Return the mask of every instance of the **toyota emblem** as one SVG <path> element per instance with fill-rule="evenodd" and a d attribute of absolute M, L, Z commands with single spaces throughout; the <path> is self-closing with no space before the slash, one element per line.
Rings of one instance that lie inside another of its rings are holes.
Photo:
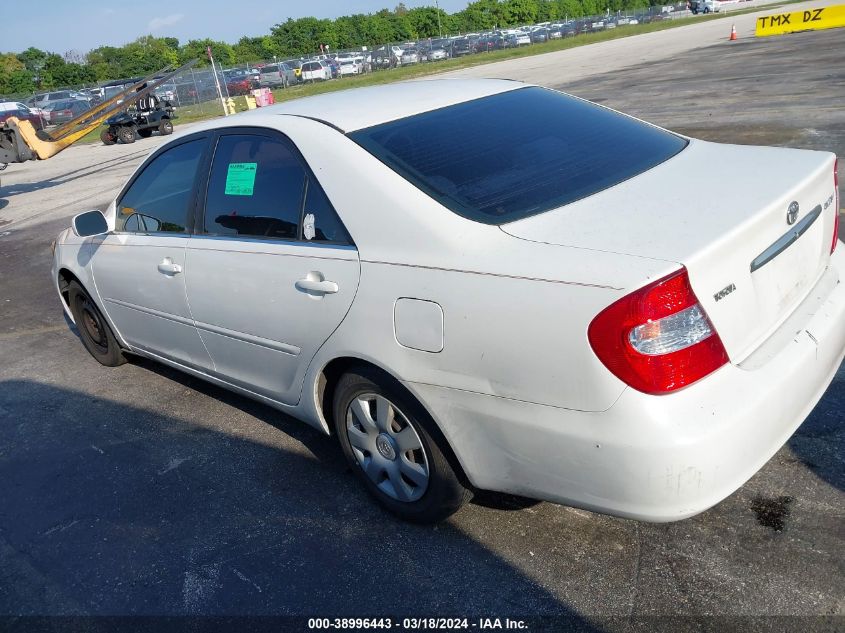
<path fill-rule="evenodd" d="M 787 212 L 786 219 L 788 225 L 794 224 L 797 219 L 799 212 L 799 205 L 797 201 L 790 202 Z"/>

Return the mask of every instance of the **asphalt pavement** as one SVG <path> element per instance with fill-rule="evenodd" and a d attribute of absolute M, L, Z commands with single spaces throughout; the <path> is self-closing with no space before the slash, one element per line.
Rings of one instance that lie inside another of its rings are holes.
<path fill-rule="evenodd" d="M 571 508 L 486 494 L 439 527 L 407 526 L 378 509 L 355 481 L 333 440 L 274 410 L 143 359 L 115 369 L 102 368 L 87 354 L 66 323 L 49 281 L 50 242 L 82 204 L 101 204 L 156 140 L 89 150 L 97 159 L 67 170 L 52 161 L 9 167 L 17 173 L 0 190 L 0 629 L 33 630 L 35 621 L 8 616 L 249 615 L 546 617 L 550 631 L 564 622 L 589 630 L 648 630 L 706 626 L 715 629 L 841 630 L 845 611 L 845 369 L 841 369 L 823 399 L 788 444 L 740 490 L 708 512 L 682 522 L 658 525 L 613 518 Z M 546 84 L 616 107 L 668 127 L 717 140 L 831 149 L 844 156 L 842 103 L 845 96 L 845 29 L 768 39 L 718 43 L 655 62 L 571 82 L 550 75 Z"/>

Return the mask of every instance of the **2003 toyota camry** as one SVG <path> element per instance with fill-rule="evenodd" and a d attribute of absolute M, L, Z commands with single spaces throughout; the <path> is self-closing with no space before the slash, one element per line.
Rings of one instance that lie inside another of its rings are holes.
<path fill-rule="evenodd" d="M 692 140 L 563 93 L 515 82 L 441 80 L 377 87 L 307 98 L 204 124 L 160 146 L 144 161 L 105 212 L 81 213 L 57 239 L 52 274 L 58 292 L 88 351 L 104 365 L 120 365 L 126 352 L 146 356 L 270 404 L 336 437 L 352 468 L 379 503 L 406 520 L 436 521 L 456 511 L 474 489 L 501 491 L 654 522 L 680 519 L 705 510 L 736 490 L 782 446 L 824 394 L 845 353 L 845 252 L 837 247 L 838 202 L 835 155 L 822 152 L 724 145 Z"/>

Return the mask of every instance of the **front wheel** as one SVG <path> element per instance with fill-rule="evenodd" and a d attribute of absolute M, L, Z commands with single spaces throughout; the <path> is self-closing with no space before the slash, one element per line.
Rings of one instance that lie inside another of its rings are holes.
<path fill-rule="evenodd" d="M 134 126 L 123 126 L 118 129 L 117 134 L 118 139 L 123 143 L 128 144 L 134 143 L 136 139 L 136 131 Z"/>
<path fill-rule="evenodd" d="M 68 297 L 70 309 L 82 342 L 87 351 L 100 363 L 105 366 L 114 367 L 124 364 L 126 360 L 109 326 L 93 301 L 84 289 L 75 281 L 71 281 L 68 288 Z"/>
<path fill-rule="evenodd" d="M 383 507 L 400 518 L 417 523 L 436 523 L 456 512 L 470 496 L 446 456 L 450 451 L 434 423 L 421 406 L 391 379 L 367 368 L 346 373 L 339 381 L 334 396 L 334 417 L 339 442 L 349 465 L 367 489 Z"/>
<path fill-rule="evenodd" d="M 172 122 L 168 119 L 163 119 L 160 123 L 158 128 L 161 135 L 167 135 L 172 134 L 173 130 L 173 126 Z"/>
<path fill-rule="evenodd" d="M 106 129 L 101 132 L 100 137 L 102 142 L 106 145 L 111 145 L 115 144 L 117 140 L 113 134 L 111 133 L 110 129 Z"/>

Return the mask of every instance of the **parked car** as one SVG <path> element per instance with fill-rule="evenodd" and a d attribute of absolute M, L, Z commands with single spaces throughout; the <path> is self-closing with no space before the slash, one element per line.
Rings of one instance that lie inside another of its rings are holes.
<path fill-rule="evenodd" d="M 408 48 L 403 50 L 401 57 L 401 65 L 412 65 L 420 62 L 419 51 L 415 48 Z"/>
<path fill-rule="evenodd" d="M 291 84 L 296 82 L 301 81 L 301 67 L 304 61 L 300 60 L 293 59 L 291 60 L 286 60 L 282 63 L 293 71 L 294 75 L 295 81 L 289 81 Z"/>
<path fill-rule="evenodd" d="M 81 92 L 73 90 L 62 90 L 47 93 L 37 94 L 26 101 L 26 105 L 44 108 L 49 103 L 55 101 L 65 101 L 70 99 L 89 100 L 88 96 Z"/>
<path fill-rule="evenodd" d="M 337 61 L 339 65 L 339 76 L 345 76 L 358 75 L 361 71 L 361 67 L 357 61 L 352 57 L 338 56 Z"/>
<path fill-rule="evenodd" d="M 689 5 L 689 10 L 694 14 L 702 13 L 706 14 L 714 12 L 721 12 L 722 8 L 722 2 L 719 0 L 690 0 Z"/>
<path fill-rule="evenodd" d="M 281 87 L 286 88 L 297 82 L 297 77 L 295 71 L 285 63 L 282 62 L 265 66 L 261 69 L 259 83 L 260 87 L 276 88 Z"/>
<path fill-rule="evenodd" d="M 475 46 L 476 52 L 488 52 L 505 48 L 505 37 L 498 34 L 488 34 L 478 39 Z"/>
<path fill-rule="evenodd" d="M 476 51 L 476 41 L 474 38 L 465 37 L 456 39 L 452 43 L 452 57 L 459 57 L 475 53 Z"/>
<path fill-rule="evenodd" d="M 549 31 L 545 28 L 541 28 L 535 30 L 530 33 L 531 42 L 535 44 L 547 42 L 549 38 Z"/>
<path fill-rule="evenodd" d="M 313 61 L 308 61 L 303 64 L 301 71 L 302 81 L 324 81 L 332 78 L 331 70 L 324 62 L 317 60 Z"/>
<path fill-rule="evenodd" d="M 146 158 L 107 209 L 78 215 L 54 243 L 51 277 L 57 297 L 87 350 L 104 366 L 119 366 L 127 353 L 144 356 L 276 407 L 337 438 L 344 457 L 363 486 L 389 511 L 412 521 L 437 521 L 456 511 L 474 490 L 495 490 L 648 521 L 675 521 L 710 508 L 742 485 L 789 439 L 835 377 L 845 354 L 845 248 L 837 248 L 838 198 L 835 155 L 828 152 L 718 144 L 687 138 L 556 91 L 505 80 L 429 80 L 323 94 L 200 124 L 178 138 L 164 142 Z"/>
<path fill-rule="evenodd" d="M 259 75 L 259 81 L 255 81 L 253 73 L 246 69 L 230 69 L 223 71 L 223 76 L 228 94 L 232 96 L 244 95 L 249 93 L 252 90 L 259 87 L 260 83 L 260 72 Z"/>
<path fill-rule="evenodd" d="M 70 99 L 62 101 L 53 101 L 47 102 L 45 109 L 49 116 L 49 123 L 52 125 L 57 125 L 68 122 L 84 112 L 90 109 L 91 105 L 88 101 L 76 99 Z"/>
<path fill-rule="evenodd" d="M 382 46 L 372 51 L 371 56 L 371 63 L 374 68 L 385 68 L 399 66 L 402 62 L 403 48 L 393 45 L 391 46 Z"/>
<path fill-rule="evenodd" d="M 334 79 L 339 76 L 339 64 L 334 57 L 328 57 L 328 58 L 321 60 L 324 66 L 328 68 L 330 72 L 330 78 Z"/>
<path fill-rule="evenodd" d="M 445 49 L 439 47 L 435 47 L 430 49 L 427 56 L 429 61 L 439 61 L 444 60 L 449 58 L 449 55 Z"/>
<path fill-rule="evenodd" d="M 11 117 L 15 117 L 21 120 L 25 120 L 30 122 L 37 131 L 43 129 L 45 121 L 41 113 L 36 111 L 25 104 L 18 102 L 0 102 L 0 125 Z"/>
<path fill-rule="evenodd" d="M 104 89 L 100 87 L 85 89 L 80 90 L 80 93 L 83 94 L 92 106 L 102 103 L 104 94 Z"/>
<path fill-rule="evenodd" d="M 507 47 L 517 47 L 531 44 L 532 40 L 529 33 L 519 31 L 521 32 L 514 32 L 510 33 L 505 36 Z"/>

